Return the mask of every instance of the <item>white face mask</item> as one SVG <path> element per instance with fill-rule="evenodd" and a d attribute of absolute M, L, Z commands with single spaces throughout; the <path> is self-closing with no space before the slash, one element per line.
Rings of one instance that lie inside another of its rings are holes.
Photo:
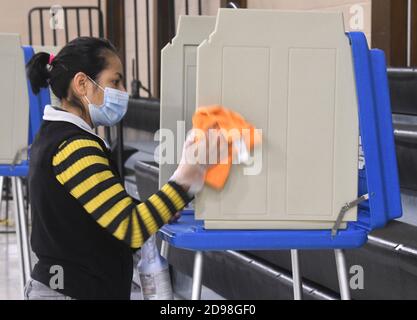
<path fill-rule="evenodd" d="M 104 92 L 103 104 L 98 106 L 99 105 L 92 104 L 86 96 L 85 97 L 88 102 L 90 117 L 94 127 L 102 126 L 106 126 L 110 127 L 118 123 L 125 115 L 127 111 L 129 97 L 128 93 L 123 91 L 108 87 L 103 89 L 102 87 L 89 77 L 90 82 L 91 81 Z"/>

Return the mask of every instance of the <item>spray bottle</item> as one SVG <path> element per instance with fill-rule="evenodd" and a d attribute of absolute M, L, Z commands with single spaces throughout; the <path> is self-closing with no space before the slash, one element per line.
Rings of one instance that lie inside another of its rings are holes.
<path fill-rule="evenodd" d="M 172 289 L 169 271 L 169 265 L 166 259 L 160 255 L 156 242 L 156 237 L 154 235 L 146 241 L 141 250 L 141 258 L 138 264 L 138 270 L 140 279 L 142 294 L 144 300 L 173 300 L 173 291 Z"/>

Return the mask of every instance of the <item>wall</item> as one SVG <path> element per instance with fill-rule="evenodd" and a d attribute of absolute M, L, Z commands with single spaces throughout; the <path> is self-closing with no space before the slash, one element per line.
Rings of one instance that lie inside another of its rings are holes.
<path fill-rule="evenodd" d="M 364 24 L 364 30 L 370 44 L 371 38 L 371 0 L 247 0 L 248 8 L 263 9 L 340 11 L 344 12 L 346 30 L 351 30 L 352 15 L 350 11 L 353 5 L 358 4 L 363 8 Z M 21 34 L 22 44 L 29 44 L 27 15 L 30 9 L 36 6 L 50 6 L 58 3 L 63 6 L 70 5 L 97 6 L 98 0 L 22 0 L 18 1 L 0 1 L 0 32 L 11 32 Z M 139 78 L 144 85 L 148 85 L 147 66 L 146 9 L 146 0 L 137 0 L 138 6 L 138 22 L 139 30 L 138 34 L 139 48 Z M 132 61 L 135 51 L 133 14 L 133 0 L 125 0 L 126 42 L 126 70 L 127 86 L 129 90 L 132 77 Z M 156 13 L 156 1 L 150 0 L 151 40 L 151 68 L 153 76 L 151 87 L 156 88 L 155 64 L 156 60 L 155 49 L 157 36 L 155 19 Z M 204 15 L 216 15 L 221 0 L 202 0 L 202 11 Z M 36 13 L 33 20 L 34 44 L 40 44 L 39 27 L 39 19 Z M 185 0 L 176 0 L 176 23 L 180 14 L 185 14 Z M 198 12 L 198 0 L 189 0 L 189 13 L 195 16 Z M 87 35 L 88 27 L 87 15 L 81 14 L 81 25 L 82 35 Z M 75 25 L 69 25 L 69 38 L 71 39 L 77 36 Z M 52 31 L 45 33 L 45 40 L 46 44 L 52 44 Z M 64 42 L 64 30 L 57 30 L 59 44 Z M 95 22 L 93 28 L 95 35 L 99 27 Z M 48 15 L 44 14 L 44 24 L 48 23 Z M 69 15 L 68 19 L 76 21 L 74 15 Z M 141 95 L 147 96 L 142 90 Z M 105 6 L 102 0 L 102 10 Z"/>
<path fill-rule="evenodd" d="M 366 34 L 369 44 L 371 44 L 371 14 L 372 0 L 248 0 L 248 8 L 259 9 L 269 9 L 292 10 L 309 10 L 332 11 L 336 11 L 343 12 L 345 20 L 345 25 L 346 31 L 362 31 Z M 350 10 L 356 11 L 358 7 L 363 9 L 363 30 L 356 30 L 357 24 L 355 20 L 357 12 L 350 13 Z"/>
<path fill-rule="evenodd" d="M 2 0 L 0 3 L 0 32 L 17 33 L 21 35 L 21 40 L 22 44 L 29 44 L 28 25 L 28 14 L 31 8 L 39 6 L 45 6 L 49 7 L 55 4 L 59 4 L 62 6 L 97 6 L 98 0 L 26 0 L 10 1 Z M 34 44 L 40 44 L 39 26 L 39 15 L 36 13 L 33 20 L 34 40 Z M 49 15 L 45 13 L 44 18 L 44 25 L 46 30 L 45 37 L 46 44 L 52 44 L 52 32 L 47 26 L 49 23 Z M 81 14 L 81 30 L 86 31 L 81 35 L 88 35 L 88 25 L 87 14 Z M 69 25 L 69 38 L 72 39 L 77 36 L 77 31 L 75 23 L 73 25 Z M 64 30 L 57 30 L 58 43 L 63 43 L 65 39 L 65 35 Z M 69 14 L 67 19 L 75 22 L 75 14 Z M 93 23 L 93 30 L 95 33 L 98 29 L 97 23 Z"/>
<path fill-rule="evenodd" d="M 137 0 L 138 42 L 139 66 L 139 78 L 144 86 L 148 88 L 147 53 L 146 0 Z M 126 76 L 128 89 L 130 90 L 130 85 L 132 78 L 132 60 L 135 56 L 134 25 L 134 7 L 133 0 L 125 0 L 126 41 L 126 68 L 127 72 Z M 156 1 L 149 1 L 150 31 L 151 63 L 151 84 L 152 92 L 155 92 L 157 78 L 155 74 L 156 66 L 156 57 L 155 53 L 157 43 L 156 14 Z M 202 0 L 202 15 L 216 15 L 220 4 L 220 0 Z M 175 6 L 176 20 L 175 25 L 177 26 L 179 15 L 185 15 L 186 9 L 185 0 L 175 0 Z M 198 0 L 189 0 L 189 15 L 198 15 Z M 141 91 L 141 96 L 148 97 L 146 91 Z"/>

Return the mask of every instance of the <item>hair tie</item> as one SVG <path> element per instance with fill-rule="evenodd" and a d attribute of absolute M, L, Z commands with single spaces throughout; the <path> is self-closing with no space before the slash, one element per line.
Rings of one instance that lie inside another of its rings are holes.
<path fill-rule="evenodd" d="M 52 53 L 51 53 L 49 57 L 49 61 L 48 64 L 51 65 L 55 57 Z"/>

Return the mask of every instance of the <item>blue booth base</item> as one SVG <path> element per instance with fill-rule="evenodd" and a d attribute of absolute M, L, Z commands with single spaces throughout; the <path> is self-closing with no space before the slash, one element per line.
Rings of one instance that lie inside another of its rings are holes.
<path fill-rule="evenodd" d="M 367 234 L 366 230 L 359 228 L 351 223 L 346 230 L 340 230 L 337 235 L 332 239 L 331 234 L 331 230 L 205 230 L 202 220 L 194 220 L 194 211 L 184 211 L 178 222 L 166 225 L 159 231 L 159 236 L 173 246 L 178 248 L 196 251 L 251 250 L 281 250 L 297 248 L 298 249 L 347 249 L 360 247 L 366 243 L 367 239 Z"/>
<path fill-rule="evenodd" d="M 28 161 L 23 161 L 23 162 L 14 166 L 10 165 L 0 165 L 0 176 L 7 177 L 24 177 L 28 176 L 29 168 L 29 166 Z"/>

